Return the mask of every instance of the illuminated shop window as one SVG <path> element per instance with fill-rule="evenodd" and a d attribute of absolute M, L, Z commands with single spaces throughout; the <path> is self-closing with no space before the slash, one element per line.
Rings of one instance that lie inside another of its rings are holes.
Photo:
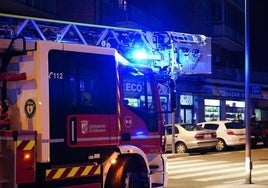
<path fill-rule="evenodd" d="M 191 95 L 180 95 L 180 104 L 183 105 L 193 105 L 193 96 Z"/>
<path fill-rule="evenodd" d="M 205 121 L 213 121 L 220 120 L 220 100 L 212 99 L 204 99 L 204 103 L 205 107 L 204 111 L 205 115 Z"/>
<path fill-rule="evenodd" d="M 226 119 L 229 120 L 244 120 L 244 114 L 245 106 L 245 102 L 243 101 L 233 101 L 227 100 L 226 103 Z"/>

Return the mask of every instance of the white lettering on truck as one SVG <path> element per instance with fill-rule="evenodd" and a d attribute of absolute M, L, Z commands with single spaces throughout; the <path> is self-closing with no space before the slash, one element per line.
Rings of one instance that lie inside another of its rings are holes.
<path fill-rule="evenodd" d="M 101 133 L 106 132 L 106 125 L 104 124 L 88 124 L 90 123 L 86 120 L 82 120 L 81 123 L 81 132 L 82 134 L 93 133 Z"/>
<path fill-rule="evenodd" d="M 129 92 L 142 92 L 142 85 L 137 83 L 126 83 L 126 91 Z"/>

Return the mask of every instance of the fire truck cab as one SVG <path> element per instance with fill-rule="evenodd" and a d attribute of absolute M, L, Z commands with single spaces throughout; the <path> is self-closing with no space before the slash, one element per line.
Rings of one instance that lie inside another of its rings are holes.
<path fill-rule="evenodd" d="M 21 78 L 21 74 L 28 76 L 23 80 L 15 80 L 9 81 L 6 77 L 2 77 L 5 94 L 9 107 L 10 130 L 2 130 L 1 141 L 1 147 L 6 149 L 1 160 L 5 164 L 9 159 L 6 155 L 8 148 L 6 132 L 12 130 L 24 130 L 33 131 L 32 140 L 36 142 L 34 149 L 37 154 L 32 156 L 34 161 L 31 167 L 16 169 L 16 164 L 25 162 L 22 160 L 17 162 L 10 171 L 19 171 L 16 177 L 9 176 L 10 172 L 3 173 L 2 178 L 7 180 L 4 187 L 99 187 L 149 187 L 156 185 L 163 185 L 166 180 L 164 165 L 165 161 L 161 156 L 162 149 L 161 144 L 161 129 L 163 122 L 157 87 L 152 69 L 145 67 L 130 66 L 127 60 L 117 53 L 115 49 L 102 47 L 88 46 L 77 44 L 67 44 L 49 41 L 38 41 L 33 43 L 34 49 L 22 55 L 12 57 L 7 66 L 7 71 L 12 72 L 15 77 Z M 26 170 L 34 170 L 33 177 L 25 182 L 20 182 L 18 178 Z M 23 38 L 19 39 L 12 44 L 25 42 Z M 6 54 L 11 54 L 17 50 L 10 49 Z M 13 143 L 17 143 L 17 138 L 10 137 Z M 10 151 L 16 153 L 16 147 Z M 18 157 L 14 153 L 14 158 Z"/>

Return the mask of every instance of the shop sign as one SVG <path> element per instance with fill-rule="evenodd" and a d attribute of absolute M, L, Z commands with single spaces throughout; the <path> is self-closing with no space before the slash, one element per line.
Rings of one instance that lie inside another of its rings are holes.
<path fill-rule="evenodd" d="M 241 91 L 237 91 L 227 90 L 225 92 L 225 96 L 228 97 L 243 98 L 245 97 L 245 93 Z"/>
<path fill-rule="evenodd" d="M 245 92 L 243 91 L 228 90 L 220 89 L 216 90 L 212 90 L 212 94 L 215 96 L 231 97 L 232 98 L 245 98 Z M 251 93 L 250 96 L 251 98 L 258 99 L 262 99 L 262 94 L 260 93 Z"/>
<path fill-rule="evenodd" d="M 244 91 L 240 91 L 226 90 L 225 92 L 225 96 L 228 97 L 241 98 L 245 98 L 245 93 Z M 261 93 L 250 93 L 250 98 L 261 99 L 262 97 Z"/>
<path fill-rule="evenodd" d="M 262 89 L 261 88 L 259 85 L 254 85 L 256 86 L 251 86 L 251 93 L 254 94 L 261 94 Z"/>

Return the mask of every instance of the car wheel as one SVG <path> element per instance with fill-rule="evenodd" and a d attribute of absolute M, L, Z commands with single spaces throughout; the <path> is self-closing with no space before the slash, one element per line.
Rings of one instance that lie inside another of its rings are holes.
<path fill-rule="evenodd" d="M 218 142 L 215 147 L 217 152 L 218 150 L 219 152 L 222 151 L 226 150 L 226 146 L 227 148 L 225 141 L 222 139 L 218 139 Z"/>
<path fill-rule="evenodd" d="M 187 148 L 185 144 L 181 142 L 177 142 L 179 143 L 176 143 L 175 148 L 175 152 L 178 153 L 186 153 L 188 149 Z"/>

